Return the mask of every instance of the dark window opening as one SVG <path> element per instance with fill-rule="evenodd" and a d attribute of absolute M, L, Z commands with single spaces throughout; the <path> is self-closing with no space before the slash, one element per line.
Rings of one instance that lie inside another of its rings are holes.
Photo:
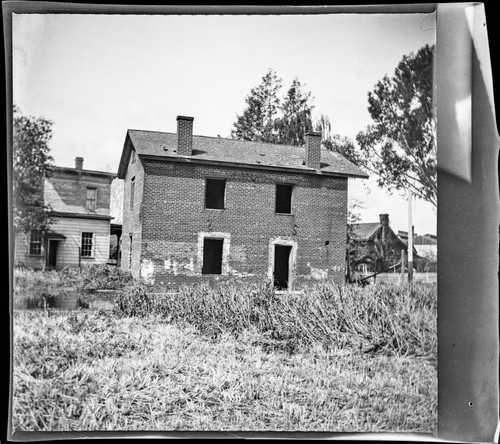
<path fill-rule="evenodd" d="M 225 187 L 226 181 L 223 179 L 206 179 L 205 202 L 205 207 L 209 209 L 225 209 Z"/>
<path fill-rule="evenodd" d="M 289 260 L 292 247 L 287 245 L 275 245 L 274 264 L 274 285 L 276 289 L 281 290 L 287 289 L 289 285 Z"/>
<path fill-rule="evenodd" d="M 292 200 L 292 193 L 293 185 L 277 184 L 276 187 L 276 210 L 275 208 L 276 213 L 291 214 Z"/>
<path fill-rule="evenodd" d="M 209 239 L 205 238 L 204 241 L 203 259 L 202 274 L 222 274 L 222 263 L 223 243 L 223 239 Z"/>
<path fill-rule="evenodd" d="M 29 249 L 29 254 L 34 255 L 39 255 L 41 254 L 42 244 L 42 235 L 39 233 L 31 233 Z"/>

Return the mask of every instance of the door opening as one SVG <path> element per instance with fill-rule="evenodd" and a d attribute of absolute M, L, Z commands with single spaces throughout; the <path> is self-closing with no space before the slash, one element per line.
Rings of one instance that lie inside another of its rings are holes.
<path fill-rule="evenodd" d="M 275 245 L 274 264 L 274 285 L 277 290 L 284 290 L 289 288 L 289 264 L 290 254 L 292 247 L 288 245 L 279 245 Z"/>
<path fill-rule="evenodd" d="M 52 240 L 48 240 L 48 253 L 47 264 L 47 268 L 52 269 L 56 268 L 57 264 L 57 252 L 59 241 Z"/>
<path fill-rule="evenodd" d="M 203 246 L 203 259 L 202 274 L 222 274 L 222 265 L 223 245 L 224 239 L 217 239 L 205 238 Z"/>

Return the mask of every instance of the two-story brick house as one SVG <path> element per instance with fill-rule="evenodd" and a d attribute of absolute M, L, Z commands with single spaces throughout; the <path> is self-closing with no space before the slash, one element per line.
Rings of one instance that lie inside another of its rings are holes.
<path fill-rule="evenodd" d="M 124 180 L 124 202 L 121 267 L 147 283 L 171 287 L 221 276 L 250 276 L 271 281 L 279 288 L 291 288 L 295 282 L 330 277 L 343 281 L 345 268 L 347 197 L 348 177 L 367 178 L 366 174 L 337 153 L 322 150 L 320 133 L 308 133 L 306 147 L 287 146 L 203 136 L 192 136 L 193 117 L 177 116 L 177 133 L 129 130 L 126 135 L 117 177 Z"/>
<path fill-rule="evenodd" d="M 17 235 L 15 241 L 15 264 L 22 264 L 31 268 L 62 268 L 68 266 L 78 266 L 84 264 L 106 264 L 109 258 L 110 217 L 110 184 L 117 174 L 83 169 L 83 158 L 77 156 L 74 168 L 56 166 L 52 168 L 49 177 L 44 178 L 42 190 L 44 203 L 52 208 L 50 215 L 53 222 L 48 233 L 42 235 L 38 233 L 32 233 L 28 235 Z"/>

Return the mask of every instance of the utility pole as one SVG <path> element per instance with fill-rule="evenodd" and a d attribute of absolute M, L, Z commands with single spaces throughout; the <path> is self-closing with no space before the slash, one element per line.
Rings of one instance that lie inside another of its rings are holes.
<path fill-rule="evenodd" d="M 407 241 L 408 249 L 408 282 L 411 283 L 413 278 L 413 234 L 412 211 L 412 192 L 408 189 L 408 243 Z"/>

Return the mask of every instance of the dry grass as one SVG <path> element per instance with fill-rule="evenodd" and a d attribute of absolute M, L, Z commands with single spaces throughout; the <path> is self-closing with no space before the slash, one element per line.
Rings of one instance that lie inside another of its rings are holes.
<path fill-rule="evenodd" d="M 192 327 L 179 328 L 154 315 L 117 318 L 106 312 L 23 311 L 14 313 L 14 373 L 13 426 L 16 431 L 130 430 L 336 431 L 359 432 L 377 431 L 433 432 L 436 420 L 437 370 L 428 360 L 411 356 L 393 356 L 327 351 L 319 344 L 299 349 L 292 355 L 275 350 L 270 354 L 261 347 L 262 335 L 255 326 L 241 330 L 238 336 L 223 332 L 212 339 L 201 335 Z"/>
<path fill-rule="evenodd" d="M 143 316 L 152 313 L 160 315 L 166 322 L 185 323 L 194 326 L 203 334 L 215 339 L 225 333 L 238 334 L 253 327 L 262 335 L 263 344 L 269 348 L 282 350 L 294 353 L 301 348 L 320 344 L 327 350 L 345 349 L 356 350 L 371 350 L 398 356 L 413 355 L 435 360 L 437 349 L 436 321 L 437 317 L 437 286 L 433 284 L 397 285 L 339 286 L 327 281 L 298 293 L 277 294 L 271 289 L 263 285 L 233 283 L 229 282 L 213 286 L 203 285 L 185 287 L 177 294 L 159 296 L 148 292 L 146 287 L 138 286 L 130 288 L 116 299 L 117 314 L 121 316 Z"/>

